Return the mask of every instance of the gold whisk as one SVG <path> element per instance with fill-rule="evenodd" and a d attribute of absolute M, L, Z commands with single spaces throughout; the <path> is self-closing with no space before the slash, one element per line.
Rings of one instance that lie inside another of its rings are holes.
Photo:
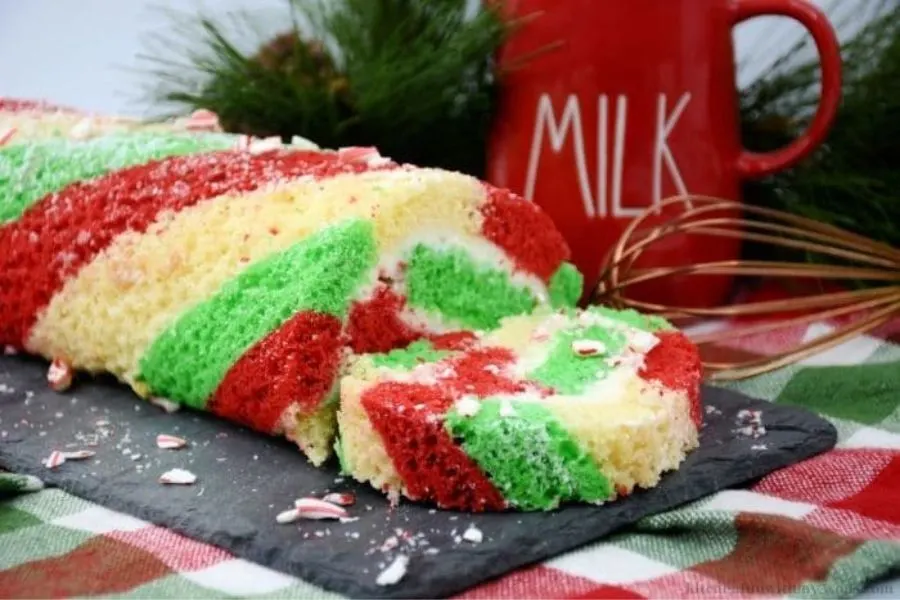
<path fill-rule="evenodd" d="M 673 196 L 644 212 L 630 223 L 614 247 L 591 301 L 621 308 L 628 307 L 678 320 L 688 318 L 723 318 L 743 316 L 763 316 L 786 311 L 810 311 L 787 319 L 764 321 L 728 329 L 721 333 L 689 334 L 701 348 L 727 338 L 734 339 L 796 325 L 851 315 L 862 315 L 859 319 L 779 354 L 735 362 L 703 362 L 708 379 L 731 380 L 754 376 L 801 360 L 875 328 L 900 315 L 900 250 L 839 228 L 787 213 L 707 196 Z M 781 300 L 756 301 L 713 308 L 663 305 L 629 297 L 629 291 L 637 284 L 669 277 L 688 277 L 694 275 L 726 275 L 785 279 L 848 280 L 869 282 L 868 287 Z M 843 264 L 823 264 L 785 261 L 729 260 L 677 266 L 636 268 L 635 263 L 646 250 L 665 238 L 684 234 L 734 238 L 808 252 L 838 260 Z M 683 207 L 683 212 L 659 225 L 643 226 L 652 215 L 658 215 L 664 208 L 679 204 Z M 715 215 L 724 212 L 742 215 L 738 217 Z"/>

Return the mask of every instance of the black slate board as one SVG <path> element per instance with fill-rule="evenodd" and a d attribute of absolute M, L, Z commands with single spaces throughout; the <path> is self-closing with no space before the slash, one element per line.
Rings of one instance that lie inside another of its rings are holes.
<path fill-rule="evenodd" d="M 650 514 L 661 512 L 725 488 L 743 485 L 770 472 L 833 448 L 837 433 L 829 423 L 807 411 L 753 399 L 723 389 L 704 389 L 707 414 L 699 449 L 692 453 L 679 471 L 669 475 L 655 488 L 602 507 L 572 506 L 548 513 L 470 515 L 437 511 L 405 501 L 392 511 L 382 495 L 338 477 L 334 465 L 321 471 L 309 466 L 293 446 L 198 413 L 183 411 L 170 415 L 136 398 L 123 386 L 104 380 L 86 381 L 61 396 L 46 389 L 46 364 L 28 357 L 0 357 L 0 467 L 35 475 L 74 494 L 224 548 L 238 556 L 299 577 L 327 589 L 355 597 L 445 597 L 515 569 L 577 548 Z M 276 525 L 275 514 L 290 507 L 295 498 L 327 491 L 354 491 L 358 501 L 350 510 L 357 522 L 307 521 L 297 525 Z M 68 462 L 52 472 L 40 464 L 52 449 L 86 448 L 84 437 L 97 434 L 97 420 L 109 421 L 94 450 L 97 456 L 84 462 Z M 406 577 L 396 585 L 382 588 L 375 583 L 378 572 L 401 551 L 411 556 Z M 756 439 L 735 433 L 737 410 L 761 408 L 766 434 Z M 194 486 L 164 486 L 157 483 L 158 475 L 174 466 L 189 469 L 200 477 Z M 158 433 L 176 434 L 190 440 L 192 448 L 169 452 L 156 448 L 155 438 Z M 472 523 L 483 532 L 484 541 L 477 545 L 453 539 Z M 380 549 L 393 535 L 400 541 L 396 549 Z M 396 535 L 397 528 L 409 533 L 411 540 Z M 131 460 L 134 453 L 142 454 L 140 461 Z"/>

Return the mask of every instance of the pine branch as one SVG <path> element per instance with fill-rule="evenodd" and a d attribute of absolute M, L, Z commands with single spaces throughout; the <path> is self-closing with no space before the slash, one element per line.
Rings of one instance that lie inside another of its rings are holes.
<path fill-rule="evenodd" d="M 235 39 L 250 32 L 252 18 L 234 19 L 233 35 L 223 23 L 204 16 L 188 20 L 179 14 L 180 25 L 163 47 L 177 48 L 178 60 L 167 59 L 164 52 L 144 56 L 157 86 L 149 95 L 150 103 L 190 110 L 204 108 L 216 111 L 226 129 L 258 135 L 305 136 L 324 146 L 375 145 L 395 160 L 482 174 L 487 134 L 494 105 L 493 55 L 505 37 L 508 27 L 494 10 L 482 8 L 469 18 L 466 0 L 287 0 L 291 25 L 274 38 L 257 40 L 255 52 L 243 52 Z"/>
<path fill-rule="evenodd" d="M 793 169 L 758 182 L 748 182 L 743 193 L 749 202 L 787 211 L 837 225 L 895 246 L 900 245 L 900 2 L 881 2 L 879 15 L 842 46 L 844 84 L 842 104 L 835 124 L 825 145 L 811 157 Z M 790 66 L 787 60 L 742 92 L 742 127 L 745 145 L 754 150 L 765 151 L 781 147 L 801 133 L 807 125 L 818 101 L 819 68 L 816 61 Z M 763 249 L 749 246 L 748 253 L 757 256 Z"/>

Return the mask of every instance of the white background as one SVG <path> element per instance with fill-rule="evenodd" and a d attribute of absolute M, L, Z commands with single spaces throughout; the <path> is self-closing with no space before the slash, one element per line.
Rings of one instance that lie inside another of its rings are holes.
<path fill-rule="evenodd" d="M 174 7 L 188 11 L 199 8 L 224 14 L 237 9 L 251 8 L 268 11 L 274 16 L 287 15 L 287 0 L 55 0 L 0 0 L 0 96 L 42 98 L 92 111 L 134 115 L 147 114 L 147 107 L 139 102 L 143 86 L 153 82 L 139 70 L 149 68 L 149 63 L 138 60 L 137 55 L 147 49 L 147 34 L 163 30 L 169 23 L 158 7 Z M 765 17 L 756 19 L 738 27 L 735 33 L 738 61 L 742 65 L 738 79 L 743 83 L 769 64 L 774 57 L 803 30 L 789 20 Z M 840 20 L 877 0 L 848 0 L 832 13 L 835 20 Z M 814 0 L 819 6 L 829 7 L 835 0 Z"/>

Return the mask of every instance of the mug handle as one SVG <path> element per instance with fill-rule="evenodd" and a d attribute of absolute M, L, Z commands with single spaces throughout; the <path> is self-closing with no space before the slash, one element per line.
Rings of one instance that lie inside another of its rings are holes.
<path fill-rule="evenodd" d="M 795 19 L 809 31 L 816 45 L 821 64 L 822 77 L 821 86 L 822 92 L 820 102 L 811 124 L 803 134 L 782 149 L 765 153 L 756 153 L 745 150 L 740 153 L 737 163 L 738 172 L 745 178 L 758 178 L 791 167 L 808 155 L 824 140 L 833 123 L 841 100 L 842 84 L 840 46 L 835 32 L 825 13 L 806 0 L 735 0 L 732 5 L 733 13 L 733 25 L 754 17 L 766 15 L 786 16 Z"/>

